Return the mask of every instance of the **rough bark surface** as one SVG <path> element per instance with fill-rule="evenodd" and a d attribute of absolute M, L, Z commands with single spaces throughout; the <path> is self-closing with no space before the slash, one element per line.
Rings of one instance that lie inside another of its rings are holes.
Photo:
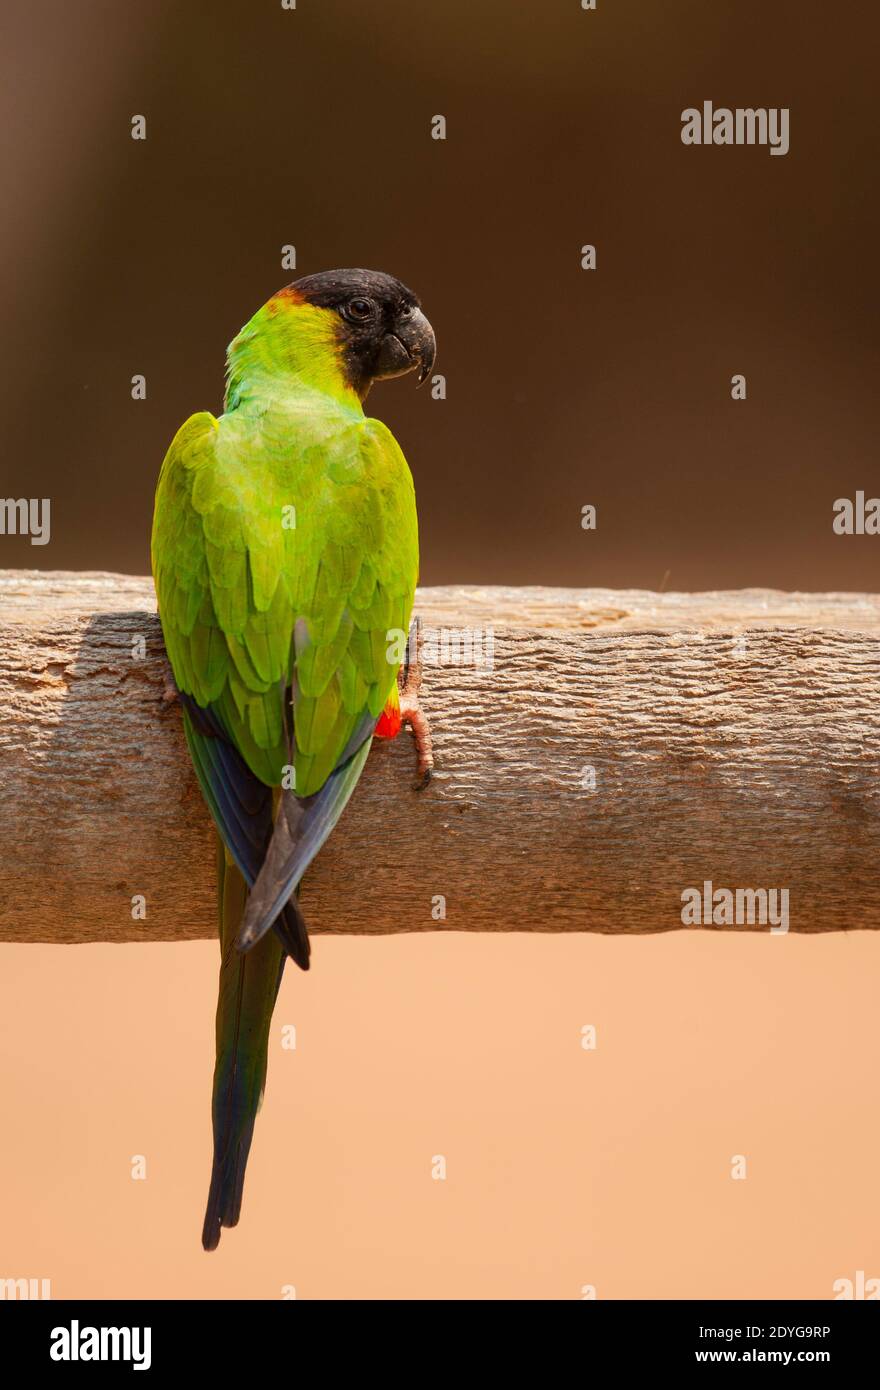
<path fill-rule="evenodd" d="M 303 886 L 303 906 L 315 931 L 369 933 L 445 929 L 637 933 L 681 927 L 682 889 L 702 886 L 788 888 L 791 931 L 880 927 L 880 596 L 749 591 L 698 594 L 450 587 L 421 589 L 416 606 L 428 630 L 422 699 L 433 725 L 437 772 L 426 792 L 413 791 L 413 746 L 406 732 L 391 745 L 375 745 L 354 799 Z M 128 576 L 0 571 L 0 941 L 57 942 L 175 940 L 215 936 L 214 834 L 186 755 L 177 705 L 163 703 L 165 662 L 151 581 Z M 493 629 L 492 666 L 454 663 L 431 629 Z M 142 895 L 146 918 L 131 915 Z"/>

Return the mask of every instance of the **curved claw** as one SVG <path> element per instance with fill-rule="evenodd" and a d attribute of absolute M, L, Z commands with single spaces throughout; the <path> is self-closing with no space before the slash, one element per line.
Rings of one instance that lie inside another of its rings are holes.
<path fill-rule="evenodd" d="M 416 694 L 421 684 L 421 671 L 422 621 L 419 615 L 412 617 L 403 661 L 398 674 L 398 683 L 401 694 Z"/>
<path fill-rule="evenodd" d="M 426 767 L 420 778 L 413 783 L 413 789 L 417 792 L 425 790 L 431 781 L 433 776 L 433 767 Z"/>
<path fill-rule="evenodd" d="M 165 708 L 180 700 L 180 693 L 173 675 L 169 666 L 164 672 L 163 687 L 160 698 L 163 709 Z"/>

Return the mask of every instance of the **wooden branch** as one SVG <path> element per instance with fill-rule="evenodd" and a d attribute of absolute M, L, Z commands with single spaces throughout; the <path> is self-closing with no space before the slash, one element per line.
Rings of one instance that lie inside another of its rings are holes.
<path fill-rule="evenodd" d="M 452 587 L 421 590 L 416 605 L 428 630 L 422 698 L 433 724 L 438 773 L 426 792 L 413 792 L 413 748 L 408 735 L 374 748 L 355 798 L 303 886 L 303 905 L 315 931 L 374 933 L 434 929 L 641 932 L 680 928 L 683 889 L 788 888 L 791 931 L 880 927 L 880 596 L 758 592 L 692 594 Z M 150 580 L 102 574 L 0 572 L 0 940 L 55 942 L 181 940 L 215 935 L 213 831 L 184 751 L 178 707 L 162 703 L 165 662 Z M 478 629 L 493 628 L 492 666 L 433 664 L 434 629 Z M 146 919 L 131 916 L 136 896 L 145 898 Z"/>

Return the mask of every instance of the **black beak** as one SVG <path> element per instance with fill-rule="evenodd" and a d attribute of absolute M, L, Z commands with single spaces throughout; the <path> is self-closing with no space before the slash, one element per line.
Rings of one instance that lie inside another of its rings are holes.
<path fill-rule="evenodd" d="M 399 321 L 392 333 L 387 334 L 383 340 L 372 375 L 374 380 L 387 379 L 407 374 L 415 368 L 419 367 L 418 380 L 419 384 L 425 381 L 432 371 L 436 356 L 436 341 L 432 326 L 420 309 L 414 309 L 412 313 Z"/>

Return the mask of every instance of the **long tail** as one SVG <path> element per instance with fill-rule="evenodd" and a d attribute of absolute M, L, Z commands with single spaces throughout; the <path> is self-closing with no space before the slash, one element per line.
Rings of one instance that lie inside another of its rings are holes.
<path fill-rule="evenodd" d="M 266 854 L 248 898 L 244 920 L 238 935 L 238 949 L 248 952 L 272 926 L 290 910 L 303 875 L 335 826 L 355 788 L 370 749 L 375 718 L 368 714 L 359 727 L 339 763 L 318 792 L 301 799 L 289 790 L 277 793 L 275 822 Z"/>
<path fill-rule="evenodd" d="M 293 940 L 301 935 L 301 918 L 295 900 L 285 909 L 283 931 L 270 931 L 245 955 L 236 949 L 235 941 L 245 913 L 247 890 L 245 880 L 220 842 L 218 848 L 218 888 L 220 912 L 221 962 L 216 1028 L 216 1057 L 212 1103 L 214 1147 L 213 1167 L 202 1238 L 205 1251 L 218 1247 L 222 1227 L 234 1227 L 239 1220 L 245 1171 L 257 1113 L 261 1103 L 266 1081 L 269 1029 L 286 957 L 282 935 Z"/>

